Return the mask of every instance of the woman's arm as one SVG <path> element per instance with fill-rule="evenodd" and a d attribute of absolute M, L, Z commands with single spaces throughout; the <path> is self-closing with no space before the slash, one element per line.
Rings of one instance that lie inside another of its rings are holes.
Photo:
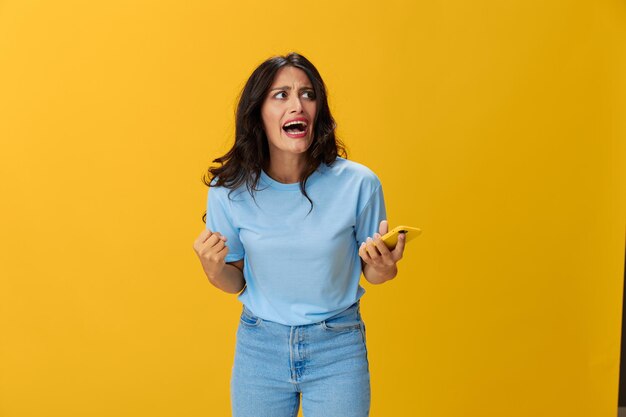
<path fill-rule="evenodd" d="M 245 281 L 242 270 L 244 262 L 243 260 L 225 264 L 221 274 L 212 277 L 207 274 L 208 277 L 211 284 L 223 291 L 233 294 L 237 294 L 241 292 L 245 286 Z"/>
<path fill-rule="evenodd" d="M 244 261 L 241 260 L 229 263 L 224 262 L 229 250 L 225 244 L 226 238 L 219 233 L 205 229 L 196 240 L 193 247 L 200 260 L 204 271 L 212 285 L 228 293 L 239 293 L 245 286 L 245 280 L 243 276 L 243 269 Z"/>
<path fill-rule="evenodd" d="M 394 278 L 397 274 L 398 270 L 395 264 L 387 268 L 376 270 L 373 266 L 362 261 L 362 268 L 363 274 L 367 281 L 373 284 L 381 284 L 385 282 Z"/>
<path fill-rule="evenodd" d="M 380 223 L 379 232 L 374 235 L 374 240 L 369 236 L 359 249 L 359 254 L 362 260 L 362 271 L 367 281 L 373 284 L 381 284 L 394 278 L 398 273 L 397 262 L 402 258 L 405 242 L 405 238 L 404 234 L 399 234 L 397 246 L 391 252 L 386 246 L 380 237 L 388 232 L 388 221 L 384 220 Z"/>

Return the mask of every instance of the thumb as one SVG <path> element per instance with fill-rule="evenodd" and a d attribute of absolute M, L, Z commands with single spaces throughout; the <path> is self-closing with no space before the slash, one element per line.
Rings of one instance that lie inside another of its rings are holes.
<path fill-rule="evenodd" d="M 219 238 L 221 240 L 225 242 L 227 241 L 227 237 L 218 232 L 214 232 L 214 234 L 216 234 Z"/>
<path fill-rule="evenodd" d="M 383 220 L 380 222 L 379 229 L 379 234 L 381 235 L 385 235 L 388 231 L 388 222 L 387 220 Z"/>
<path fill-rule="evenodd" d="M 405 245 L 406 235 L 405 233 L 400 233 L 398 236 L 398 240 L 396 245 L 392 252 L 393 252 L 394 256 L 394 258 L 399 259 L 401 258 L 404 250 Z"/>

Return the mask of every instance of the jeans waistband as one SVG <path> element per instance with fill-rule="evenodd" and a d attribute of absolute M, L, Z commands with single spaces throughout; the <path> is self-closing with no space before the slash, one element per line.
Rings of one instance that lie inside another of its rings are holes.
<path fill-rule="evenodd" d="M 360 300 L 358 300 L 347 308 L 333 316 L 327 318 L 316 323 L 310 323 L 313 324 L 318 324 L 325 320 L 338 319 L 342 317 L 348 316 L 355 313 L 356 310 L 357 319 L 361 319 L 360 310 Z M 243 312 L 251 318 L 259 318 L 249 309 L 243 304 Z M 279 322 L 275 324 L 280 324 Z"/>

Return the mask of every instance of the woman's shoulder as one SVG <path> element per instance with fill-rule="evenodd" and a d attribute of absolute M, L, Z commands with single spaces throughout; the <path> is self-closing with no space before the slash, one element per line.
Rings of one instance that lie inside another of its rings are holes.
<path fill-rule="evenodd" d="M 378 176 L 368 167 L 360 163 L 340 157 L 337 157 L 335 161 L 329 166 L 329 171 L 338 176 L 345 176 L 359 179 L 366 182 L 380 183 Z"/>
<path fill-rule="evenodd" d="M 209 194 L 212 193 L 214 198 L 225 199 L 232 199 L 242 194 L 247 190 L 245 184 L 240 185 L 235 187 L 226 185 L 224 184 L 220 184 L 218 175 L 216 176 L 210 181 L 209 190 Z"/>

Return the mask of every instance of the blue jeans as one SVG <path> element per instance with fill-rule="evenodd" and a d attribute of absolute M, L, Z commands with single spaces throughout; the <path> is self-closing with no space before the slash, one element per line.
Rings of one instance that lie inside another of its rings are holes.
<path fill-rule="evenodd" d="M 298 326 L 287 326 L 259 318 L 244 306 L 238 328 L 234 363 L 231 381 L 231 404 L 234 417 L 296 417 L 302 399 L 303 416 L 308 417 L 365 417 L 369 415 L 370 401 L 370 376 L 367 355 L 365 326 L 361 317 L 358 301 L 346 310 L 322 322 Z"/>

